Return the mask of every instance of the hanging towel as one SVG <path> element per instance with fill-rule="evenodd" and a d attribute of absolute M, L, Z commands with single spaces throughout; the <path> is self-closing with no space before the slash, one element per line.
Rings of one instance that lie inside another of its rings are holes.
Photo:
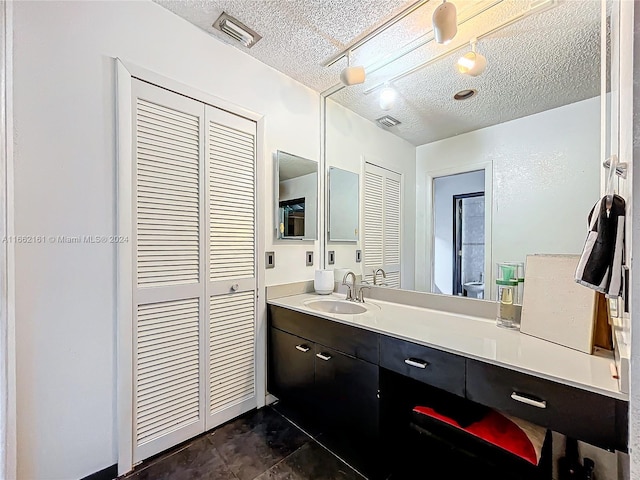
<path fill-rule="evenodd" d="M 625 200 L 618 195 L 614 195 L 611 209 L 607 213 L 606 196 L 599 200 L 589 214 L 589 230 L 583 251 L 576 272 L 575 281 L 581 284 L 604 294 L 611 299 L 617 297 L 621 294 L 622 282 L 622 265 L 624 253 L 624 236 Z"/>

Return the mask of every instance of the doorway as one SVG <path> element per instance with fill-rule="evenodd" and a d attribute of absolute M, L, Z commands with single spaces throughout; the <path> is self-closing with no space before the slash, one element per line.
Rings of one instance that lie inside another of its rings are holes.
<path fill-rule="evenodd" d="M 450 295 L 465 295 L 484 299 L 485 243 L 485 169 L 437 177 L 433 178 L 433 224 L 434 228 L 433 257 L 433 275 L 432 292 Z"/>
<path fill-rule="evenodd" d="M 485 242 L 484 238 L 485 204 L 484 192 L 453 195 L 453 213 L 454 251 L 453 295 L 466 296 L 477 298 L 484 298 L 484 256 Z"/>

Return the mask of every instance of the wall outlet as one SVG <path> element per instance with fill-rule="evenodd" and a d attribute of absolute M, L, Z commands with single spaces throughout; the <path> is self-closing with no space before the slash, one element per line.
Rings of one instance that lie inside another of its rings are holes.
<path fill-rule="evenodd" d="M 335 251 L 328 251 L 328 264 L 331 265 L 335 264 Z"/>
<path fill-rule="evenodd" d="M 312 251 L 307 251 L 306 254 L 306 266 L 313 266 L 313 258 L 314 252 Z"/>
<path fill-rule="evenodd" d="M 275 252 L 271 251 L 265 253 L 265 267 L 266 269 L 270 269 L 275 268 Z"/>
<path fill-rule="evenodd" d="M 362 260 L 362 250 L 356 250 L 356 263 L 360 263 Z"/>

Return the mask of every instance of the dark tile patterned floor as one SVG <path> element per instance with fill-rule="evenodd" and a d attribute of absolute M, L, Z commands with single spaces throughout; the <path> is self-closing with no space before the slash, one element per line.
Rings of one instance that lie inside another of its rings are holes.
<path fill-rule="evenodd" d="M 270 406 L 259 410 L 250 412 L 239 418 L 160 456 L 145 462 L 124 479 L 129 480 L 274 480 L 363 480 L 362 476 L 323 447 L 313 438 L 301 430 Z"/>

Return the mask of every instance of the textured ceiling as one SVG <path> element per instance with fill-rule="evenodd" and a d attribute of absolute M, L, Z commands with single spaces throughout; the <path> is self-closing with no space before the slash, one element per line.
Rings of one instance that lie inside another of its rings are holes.
<path fill-rule="evenodd" d="M 561 106 L 598 95 L 600 87 L 600 0 L 564 0 L 547 10 L 527 17 L 478 42 L 478 51 L 487 57 L 487 70 L 477 78 L 460 74 L 455 67 L 457 59 L 466 49 L 456 52 L 421 70 L 393 83 L 400 97 L 389 112 L 379 109 L 377 92 L 365 95 L 365 90 L 397 74 L 458 46 L 468 45 L 470 39 L 527 10 L 529 2 L 522 0 L 453 0 L 458 9 L 460 22 L 487 6 L 492 8 L 459 26 L 458 34 L 451 44 L 444 46 L 431 41 L 430 18 L 439 1 L 431 0 L 412 14 L 394 25 L 353 53 L 352 64 L 367 66 L 367 80 L 364 84 L 341 89 L 329 97 L 371 121 L 388 113 L 403 122 L 389 130 L 415 145 L 419 145 Z M 190 1 L 154 0 L 226 43 L 228 38 L 210 26 L 223 10 L 263 35 L 263 39 L 251 49 L 229 43 L 319 92 L 336 86 L 340 70 L 347 64 L 343 59 L 331 67 L 321 66 L 325 61 L 414 2 L 370 0 L 236 0 Z M 453 93 L 466 88 L 477 89 L 477 96 L 466 101 L 453 101 Z M 411 52 L 386 66 L 380 66 L 392 55 L 405 48 Z M 412 49 L 416 44 L 427 41 L 425 45 Z"/>
<path fill-rule="evenodd" d="M 318 167 L 317 162 L 283 152 L 279 150 L 278 155 L 278 163 L 279 181 L 288 180 L 313 173 L 317 173 Z"/>

